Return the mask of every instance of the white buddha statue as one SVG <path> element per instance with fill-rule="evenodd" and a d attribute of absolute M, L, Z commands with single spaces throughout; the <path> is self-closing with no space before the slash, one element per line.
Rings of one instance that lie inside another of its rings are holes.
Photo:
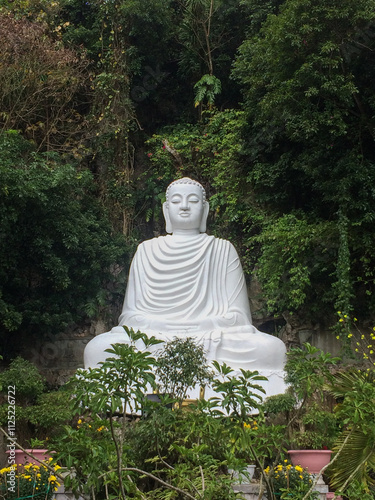
<path fill-rule="evenodd" d="M 173 182 L 167 189 L 163 211 L 168 235 L 147 240 L 140 244 L 132 261 L 124 303 L 118 326 L 106 333 L 97 336 L 87 344 L 84 354 L 84 367 L 95 367 L 107 357 L 105 350 L 115 343 L 123 343 L 129 341 L 122 324 L 167 341 L 177 337 L 191 336 L 205 347 L 208 361 L 216 360 L 227 364 L 237 371 L 241 368 L 249 370 L 256 370 L 270 379 L 263 383 L 267 396 L 284 392 L 285 388 L 283 377 L 286 351 L 284 343 L 274 336 L 260 332 L 252 324 L 246 285 L 238 254 L 230 242 L 206 234 L 206 223 L 209 207 L 204 189 L 199 183 L 188 178 L 184 178 Z"/>

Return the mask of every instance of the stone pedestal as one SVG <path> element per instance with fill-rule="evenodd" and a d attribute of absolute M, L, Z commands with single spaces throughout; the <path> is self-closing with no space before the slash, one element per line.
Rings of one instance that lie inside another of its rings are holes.
<path fill-rule="evenodd" d="M 245 500 L 259 500 L 260 488 L 260 484 L 255 482 L 250 484 L 237 484 L 233 486 L 234 492 L 240 492 Z M 319 492 L 319 500 L 326 500 L 329 488 L 324 482 L 322 478 L 320 478 L 314 490 Z M 260 500 L 267 500 L 266 490 Z"/>
<path fill-rule="evenodd" d="M 249 484 L 242 484 L 234 485 L 233 488 L 235 492 L 240 492 L 245 500 L 259 500 L 260 487 L 259 483 L 253 483 Z M 262 500 L 267 500 L 267 498 L 265 494 L 262 496 Z"/>
<path fill-rule="evenodd" d="M 322 477 L 320 477 L 314 489 L 319 492 L 319 500 L 326 500 L 329 489 L 328 485 L 325 484 Z"/>

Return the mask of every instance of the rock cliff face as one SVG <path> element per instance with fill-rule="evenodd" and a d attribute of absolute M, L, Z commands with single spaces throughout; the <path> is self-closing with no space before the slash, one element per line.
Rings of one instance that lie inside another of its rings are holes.
<path fill-rule="evenodd" d="M 47 379 L 48 382 L 55 386 L 63 385 L 78 368 L 83 368 L 83 352 L 86 345 L 94 336 L 105 331 L 106 327 L 104 321 L 98 320 L 98 321 L 81 325 L 76 325 L 70 329 L 63 332 L 28 342 L 22 347 L 20 355 L 35 364 Z"/>

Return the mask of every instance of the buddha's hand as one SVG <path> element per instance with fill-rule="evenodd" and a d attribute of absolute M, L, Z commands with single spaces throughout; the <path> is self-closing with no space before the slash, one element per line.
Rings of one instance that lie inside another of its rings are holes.
<path fill-rule="evenodd" d="M 219 329 L 226 329 L 235 327 L 240 328 L 249 324 L 249 322 L 245 316 L 236 312 L 225 313 L 223 316 L 209 316 L 201 320 L 200 326 L 200 330 L 209 331 Z"/>

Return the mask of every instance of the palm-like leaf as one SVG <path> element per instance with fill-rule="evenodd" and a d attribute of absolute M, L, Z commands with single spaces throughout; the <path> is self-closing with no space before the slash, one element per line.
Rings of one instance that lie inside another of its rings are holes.
<path fill-rule="evenodd" d="M 335 397 L 342 400 L 337 409 L 337 414 L 347 427 L 338 439 L 333 449 L 334 453 L 339 453 L 339 457 L 328 470 L 331 480 L 332 487 L 336 489 L 345 489 L 351 481 L 356 480 L 365 485 L 374 484 L 374 480 L 369 475 L 375 471 L 375 431 L 374 427 L 375 415 L 375 370 L 368 371 L 352 369 L 345 372 L 341 372 L 336 374 L 333 382 L 325 388 Z"/>
<path fill-rule="evenodd" d="M 330 478 L 330 483 L 333 489 L 340 489 L 351 482 L 356 480 L 365 485 L 374 483 L 370 476 L 371 472 L 375 471 L 375 440 L 374 435 L 370 437 L 357 428 L 353 430 L 345 430 L 338 439 L 333 450 L 334 453 L 339 452 L 340 448 L 343 446 L 337 461 L 329 468 L 327 472 Z M 347 483 L 348 477 L 351 480 Z"/>

